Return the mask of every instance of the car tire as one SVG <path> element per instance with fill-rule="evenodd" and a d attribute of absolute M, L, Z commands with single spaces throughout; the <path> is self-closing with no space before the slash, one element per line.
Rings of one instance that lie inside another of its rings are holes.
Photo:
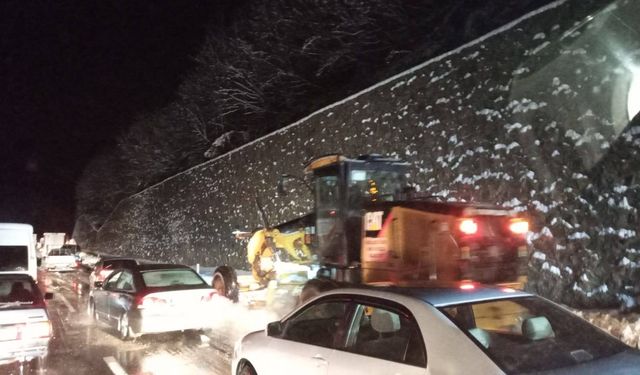
<path fill-rule="evenodd" d="M 213 275 L 212 282 L 212 287 L 218 291 L 218 293 L 223 295 L 229 299 L 234 302 L 238 302 L 239 298 L 239 288 L 237 280 L 237 276 L 235 271 L 232 267 L 226 266 L 219 266 L 215 271 Z"/>
<path fill-rule="evenodd" d="M 123 313 L 118 320 L 117 327 L 118 336 L 121 340 L 126 341 L 130 340 L 132 339 L 131 330 L 129 323 L 128 313 Z"/>
<path fill-rule="evenodd" d="M 237 375 L 257 375 L 257 373 L 253 367 L 249 362 L 245 362 L 240 366 L 238 370 Z"/>

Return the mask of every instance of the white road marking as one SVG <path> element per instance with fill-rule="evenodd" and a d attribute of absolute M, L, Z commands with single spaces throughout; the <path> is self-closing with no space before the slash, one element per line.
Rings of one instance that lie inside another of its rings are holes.
<path fill-rule="evenodd" d="M 76 310 L 64 296 L 61 292 L 56 295 L 60 298 L 70 311 L 70 312 L 75 313 L 76 311 Z"/>
<path fill-rule="evenodd" d="M 114 375 L 128 375 L 127 373 L 118 362 L 114 357 L 110 356 L 108 357 L 104 357 L 103 359 L 111 371 Z"/>

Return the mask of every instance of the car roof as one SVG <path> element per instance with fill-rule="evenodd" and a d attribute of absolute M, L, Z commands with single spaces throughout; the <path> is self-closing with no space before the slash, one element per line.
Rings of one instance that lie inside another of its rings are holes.
<path fill-rule="evenodd" d="M 136 268 L 137 269 L 141 271 L 154 270 L 180 269 L 190 269 L 191 271 L 191 268 L 185 265 L 178 264 L 158 263 L 146 263 L 144 264 L 138 264 Z"/>
<path fill-rule="evenodd" d="M 449 283 L 435 282 L 431 282 L 413 283 L 409 282 L 392 285 L 388 284 L 368 285 L 335 289 L 324 294 L 332 294 L 351 293 L 375 296 L 379 292 L 396 294 L 411 297 L 420 300 L 436 307 L 442 307 L 461 304 L 482 302 L 508 298 L 531 297 L 535 295 L 527 292 L 506 287 L 486 285 L 478 283 L 466 282 L 453 282 Z"/>
<path fill-rule="evenodd" d="M 26 281 L 33 281 L 33 279 L 30 275 L 22 273 L 0 273 L 0 280 L 8 280 L 6 279 L 13 280 L 23 279 Z"/>
<path fill-rule="evenodd" d="M 103 257 L 100 261 L 100 262 L 105 263 L 109 262 L 122 261 L 129 261 L 136 262 L 138 261 L 134 258 L 116 257 Z"/>

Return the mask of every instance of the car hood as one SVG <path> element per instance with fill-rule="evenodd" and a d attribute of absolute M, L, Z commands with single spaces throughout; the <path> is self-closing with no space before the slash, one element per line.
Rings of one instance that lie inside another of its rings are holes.
<path fill-rule="evenodd" d="M 575 366 L 561 368 L 547 371 L 528 373 L 526 374 L 549 375 L 557 375 L 590 374 L 625 375 L 638 374 L 640 370 L 640 352 L 633 350 L 628 350 L 609 357 L 603 358 L 596 360 L 575 365 Z"/>

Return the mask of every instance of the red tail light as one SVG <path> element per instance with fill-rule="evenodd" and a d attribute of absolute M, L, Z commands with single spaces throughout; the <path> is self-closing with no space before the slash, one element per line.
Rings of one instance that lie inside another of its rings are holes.
<path fill-rule="evenodd" d="M 522 235 L 526 234 L 529 230 L 529 223 L 524 219 L 519 218 L 515 218 L 510 220 L 509 226 L 509 230 L 513 233 L 515 234 Z"/>
<path fill-rule="evenodd" d="M 161 298 L 152 295 L 148 295 L 143 297 L 139 300 L 137 304 L 139 309 L 157 308 L 158 307 L 166 306 L 167 301 Z"/>
<path fill-rule="evenodd" d="M 463 233 L 467 235 L 472 235 L 478 232 L 478 224 L 475 220 L 470 218 L 466 218 L 459 221 L 458 229 Z"/>

